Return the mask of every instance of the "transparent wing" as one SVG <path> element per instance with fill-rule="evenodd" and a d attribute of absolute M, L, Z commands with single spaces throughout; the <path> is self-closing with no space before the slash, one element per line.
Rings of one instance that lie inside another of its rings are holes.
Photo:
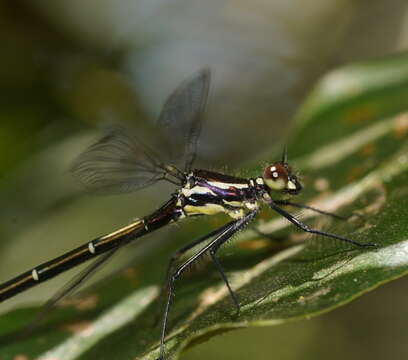
<path fill-rule="evenodd" d="M 204 112 L 208 97 L 210 78 L 210 70 L 205 68 L 177 88 L 169 97 L 164 105 L 158 121 L 158 127 L 161 134 L 170 151 L 170 161 L 177 164 L 179 159 L 184 163 L 186 173 L 190 170 L 196 156 L 197 144 L 201 131 Z"/>
<path fill-rule="evenodd" d="M 181 182 L 168 172 L 155 153 L 147 147 L 127 130 L 119 127 L 113 127 L 108 130 L 105 135 L 99 141 L 92 145 L 80 155 L 71 168 L 71 172 L 85 187 L 88 191 L 99 193 L 122 193 L 134 191 L 149 186 L 160 180 L 164 179 L 177 184 Z"/>
<path fill-rule="evenodd" d="M 154 152 L 133 135 L 126 129 L 118 127 L 110 128 L 103 138 L 91 146 L 79 156 L 72 166 L 71 171 L 76 178 L 90 191 L 96 193 L 123 193 L 135 191 L 153 184 L 160 180 L 165 180 L 178 185 L 184 180 L 183 176 L 176 168 L 165 165 Z M 201 132 L 204 110 L 207 102 L 210 79 L 210 69 L 204 69 L 177 88 L 169 97 L 164 105 L 157 124 L 157 135 L 160 139 L 158 149 L 164 144 L 167 149 L 163 153 L 169 162 L 175 164 L 184 164 L 185 171 L 189 172 L 196 156 L 197 144 Z"/>

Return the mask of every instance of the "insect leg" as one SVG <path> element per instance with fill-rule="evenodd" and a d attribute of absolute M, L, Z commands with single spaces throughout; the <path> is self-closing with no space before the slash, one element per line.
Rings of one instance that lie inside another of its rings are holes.
<path fill-rule="evenodd" d="M 166 303 L 163 316 L 160 346 L 160 351 L 159 360 L 164 360 L 164 342 L 170 306 L 174 295 L 174 286 L 175 282 L 182 274 L 187 269 L 202 256 L 212 248 L 216 252 L 219 247 L 229 239 L 238 231 L 244 227 L 250 221 L 255 217 L 258 211 L 254 210 L 238 220 L 233 221 L 223 227 L 223 230 L 211 241 L 177 268 L 174 272 L 172 272 L 168 282 L 167 289 L 168 290 Z"/>
<path fill-rule="evenodd" d="M 334 213 L 324 211 L 307 205 L 296 203 L 286 200 L 274 200 L 275 204 L 285 206 L 290 206 L 302 209 L 307 209 L 318 213 L 336 218 L 342 220 L 347 220 L 347 217 L 340 216 Z"/>
<path fill-rule="evenodd" d="M 210 249 L 210 254 L 214 263 L 218 270 L 228 290 L 234 305 L 236 308 L 236 315 L 238 316 L 240 311 L 240 307 L 239 302 L 236 296 L 229 283 L 228 279 L 222 266 L 216 254 L 218 250 L 233 234 L 231 234 L 231 236 L 221 241 L 221 239 L 214 244 Z M 242 222 L 236 230 L 237 232 L 246 226 L 248 222 Z"/>
<path fill-rule="evenodd" d="M 217 256 L 216 255 L 216 250 L 212 248 L 210 250 L 210 254 L 214 263 L 218 270 L 223 280 L 226 285 L 233 302 L 235 307 L 236 307 L 236 315 L 238 315 L 240 311 L 240 306 L 238 300 L 229 283 L 228 279 L 222 266 Z"/>
<path fill-rule="evenodd" d="M 174 264 L 182 255 L 199 244 L 222 232 L 233 224 L 236 221 L 231 221 L 225 225 L 211 232 L 188 244 L 174 252 L 170 258 L 167 268 L 166 274 L 165 281 L 161 289 L 158 302 L 159 304 L 159 308 L 161 309 L 160 305 L 163 305 L 162 300 L 167 290 Z M 160 314 L 158 310 L 154 324 L 158 322 Z"/>
<path fill-rule="evenodd" d="M 306 232 L 315 234 L 335 239 L 350 243 L 360 247 L 371 247 L 376 245 L 372 243 L 361 243 L 341 236 L 331 233 L 313 229 L 308 226 L 289 213 L 277 206 L 275 202 L 272 199 L 269 203 L 269 206 L 278 213 L 284 217 L 296 226 Z"/>

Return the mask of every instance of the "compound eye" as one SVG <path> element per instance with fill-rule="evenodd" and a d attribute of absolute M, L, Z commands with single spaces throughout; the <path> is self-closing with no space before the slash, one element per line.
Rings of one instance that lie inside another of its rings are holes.
<path fill-rule="evenodd" d="M 264 171 L 263 178 L 265 183 L 270 189 L 274 190 L 281 191 L 286 189 L 288 184 L 288 172 L 285 166 L 280 163 L 275 163 L 270 166 L 266 167 Z"/>

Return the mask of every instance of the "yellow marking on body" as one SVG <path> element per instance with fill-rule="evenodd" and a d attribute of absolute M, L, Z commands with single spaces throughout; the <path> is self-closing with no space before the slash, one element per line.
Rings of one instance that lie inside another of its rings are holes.
<path fill-rule="evenodd" d="M 194 186 L 194 187 L 190 189 L 184 188 L 181 189 L 182 194 L 187 197 L 189 197 L 194 194 L 210 194 L 214 196 L 216 196 L 216 194 L 210 189 L 206 187 L 198 186 Z"/>
<path fill-rule="evenodd" d="M 139 228 L 144 224 L 143 220 L 139 220 L 135 222 L 114 232 L 104 236 L 98 239 L 98 245 L 103 243 L 110 242 Z M 45 271 L 49 271 L 49 270 L 60 266 L 65 263 L 69 262 L 72 259 L 77 257 L 90 251 L 89 244 L 85 248 L 81 249 L 67 257 L 65 257 L 58 262 L 53 263 L 46 267 L 41 268 L 41 272 Z"/>
<path fill-rule="evenodd" d="M 114 240 L 135 230 L 144 226 L 144 222 L 142 218 L 114 232 L 96 239 L 97 241 L 97 245 L 113 241 Z M 44 268 L 41 268 L 41 272 L 46 270 L 49 271 L 49 270 L 60 266 L 65 263 L 69 262 L 70 260 L 79 256 L 86 253 L 91 252 L 89 246 L 89 242 L 87 246 L 72 254 L 69 257 L 65 257 L 58 262 L 56 262 Z M 96 251 L 95 246 L 92 241 L 93 249 Z"/>
<path fill-rule="evenodd" d="M 211 204 L 211 203 L 203 206 L 199 206 L 185 205 L 184 209 L 187 215 L 198 215 L 196 214 L 205 215 L 214 215 L 220 213 L 225 213 L 233 219 L 237 219 L 242 218 L 245 214 L 244 208 L 227 209 L 220 205 L 216 204 Z"/>
<path fill-rule="evenodd" d="M 211 215 L 223 212 L 227 212 L 225 208 L 221 205 L 208 203 L 208 204 L 201 206 L 186 205 L 184 208 L 185 213 L 188 215 L 200 214 Z"/>
<path fill-rule="evenodd" d="M 0 295 L 1 294 L 8 292 L 9 290 L 19 286 L 22 284 L 27 282 L 33 279 L 31 272 L 30 274 L 26 276 L 19 281 L 11 284 L 5 288 L 4 288 L 0 291 Z"/>
<path fill-rule="evenodd" d="M 249 185 L 246 183 L 243 184 L 239 183 L 232 183 L 218 182 L 208 181 L 208 184 L 218 187 L 218 188 L 227 189 L 231 187 L 236 187 L 234 188 L 241 189 L 248 188 Z"/>
<path fill-rule="evenodd" d="M 288 181 L 287 186 L 288 189 L 291 190 L 296 190 L 296 184 L 294 182 L 290 181 Z"/>
<path fill-rule="evenodd" d="M 250 210 L 254 210 L 259 208 L 259 204 L 260 203 L 256 202 L 245 201 L 244 204 L 245 207 Z"/>
<path fill-rule="evenodd" d="M 226 212 L 230 217 L 234 219 L 238 219 L 242 218 L 245 214 L 245 212 L 243 208 L 241 208 L 236 210 L 226 211 Z"/>
<path fill-rule="evenodd" d="M 140 219 L 136 221 L 127 226 L 124 227 L 116 231 L 101 237 L 98 240 L 98 244 L 113 240 L 123 235 L 127 234 L 136 229 L 142 226 L 139 226 L 144 224 L 144 223 L 142 219 Z"/>
<path fill-rule="evenodd" d="M 44 271 L 48 271 L 51 269 L 58 267 L 62 264 L 69 262 L 70 260 L 79 256 L 83 254 L 87 254 L 89 251 L 88 247 L 85 248 L 75 253 L 71 254 L 71 256 L 63 258 L 63 259 L 58 262 L 53 263 L 46 267 L 40 269 L 42 273 Z"/>
<path fill-rule="evenodd" d="M 240 201 L 228 201 L 223 199 L 223 203 L 230 206 L 237 207 L 242 207 L 243 205 L 244 204 Z"/>

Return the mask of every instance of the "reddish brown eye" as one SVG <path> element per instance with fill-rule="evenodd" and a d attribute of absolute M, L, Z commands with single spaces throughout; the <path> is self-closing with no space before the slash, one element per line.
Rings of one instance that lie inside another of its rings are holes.
<path fill-rule="evenodd" d="M 282 190 L 286 188 L 288 181 L 288 172 L 284 165 L 280 163 L 275 163 L 266 167 L 264 171 L 263 178 L 267 186 L 274 190 Z"/>
<path fill-rule="evenodd" d="M 283 165 L 279 163 L 275 163 L 265 168 L 263 177 L 268 179 L 275 180 L 279 178 L 287 179 L 288 175 L 288 173 L 286 169 Z"/>

